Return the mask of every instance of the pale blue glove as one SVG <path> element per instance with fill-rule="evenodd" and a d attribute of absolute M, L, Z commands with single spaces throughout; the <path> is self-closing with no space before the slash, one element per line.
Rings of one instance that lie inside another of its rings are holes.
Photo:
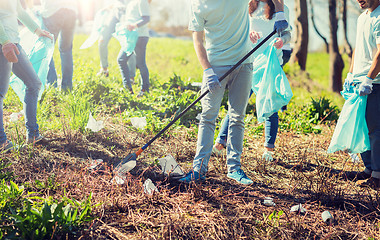
<path fill-rule="evenodd" d="M 203 80 L 206 84 L 207 87 L 210 92 L 212 93 L 216 90 L 222 87 L 217 76 L 214 72 L 212 68 L 209 68 L 205 70 L 204 69 Z"/>
<path fill-rule="evenodd" d="M 360 85 L 359 86 L 359 95 L 362 96 L 368 95 L 372 93 L 373 85 L 372 86 L 373 79 L 370 78 L 366 76 L 362 81 Z"/>
<path fill-rule="evenodd" d="M 287 28 L 288 28 L 288 23 L 285 17 L 285 15 L 283 11 L 280 11 L 275 13 L 275 19 L 274 30 L 276 30 L 278 34 L 279 33 L 283 31 Z"/>
<path fill-rule="evenodd" d="M 344 83 L 343 88 L 347 91 L 351 90 L 350 89 L 351 84 L 352 86 L 353 80 L 353 75 L 352 73 L 348 73 Z"/>

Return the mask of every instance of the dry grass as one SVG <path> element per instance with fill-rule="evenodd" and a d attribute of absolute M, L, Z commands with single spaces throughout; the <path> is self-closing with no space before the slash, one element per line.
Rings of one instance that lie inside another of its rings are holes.
<path fill-rule="evenodd" d="M 271 163 L 263 162 L 261 158 L 263 137 L 247 136 L 242 161 L 243 167 L 255 183 L 250 186 L 240 186 L 226 177 L 225 158 L 211 157 L 207 181 L 190 185 L 179 184 L 164 177 L 155 163 L 156 159 L 171 153 L 186 171 L 190 168 L 195 151 L 196 129 L 186 129 L 170 130 L 167 136 L 159 139 L 138 157 L 138 166 L 128 175 L 125 185 L 116 185 L 111 183 L 113 166 L 123 157 L 145 144 L 151 137 L 132 131 L 128 131 L 117 123 L 107 123 L 106 130 L 100 132 L 83 135 L 75 132 L 65 133 L 71 135 L 69 140 L 58 133 L 45 134 L 56 139 L 48 144 L 34 146 L 16 153 L 5 154 L 1 157 L 12 162 L 9 170 L 14 171 L 17 183 L 22 184 L 29 183 L 32 191 L 38 191 L 41 196 L 61 197 L 66 194 L 77 199 L 84 199 L 92 191 L 94 203 L 98 203 L 93 212 L 96 217 L 81 233 L 80 239 L 359 239 L 380 238 L 379 222 L 379 192 L 358 187 L 356 183 L 345 179 L 341 170 L 360 170 L 363 166 L 350 164 L 349 156 L 343 153 L 330 155 L 325 154 L 332 134 L 332 129 L 324 127 L 322 134 L 301 135 L 290 132 L 280 132 L 278 135 L 275 161 Z M 160 191 L 152 196 L 144 194 L 143 183 L 149 177 Z M 103 167 L 93 173 L 87 170 L 89 159 L 104 159 Z M 44 181 L 54 176 L 54 187 L 42 189 L 33 188 L 35 180 Z M 335 217 L 335 222 L 330 226 L 322 222 L 321 214 L 326 209 Z M 290 212 L 290 207 L 300 203 L 308 210 L 304 215 Z M 262 202 L 265 197 L 273 197 L 276 207 L 263 206 Z M 275 214 L 283 210 L 281 217 Z"/>

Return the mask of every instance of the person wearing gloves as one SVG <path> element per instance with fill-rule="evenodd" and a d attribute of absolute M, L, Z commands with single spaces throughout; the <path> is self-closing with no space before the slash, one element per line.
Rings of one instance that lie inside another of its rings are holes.
<path fill-rule="evenodd" d="M 272 0 L 253 0 L 249 2 L 250 25 L 251 30 L 250 35 L 252 42 L 256 42 L 260 37 L 260 35 L 265 36 L 269 35 L 271 32 L 275 23 L 274 15 L 275 13 L 275 7 Z M 265 144 L 264 142 L 265 151 L 262 158 L 268 161 L 272 161 L 274 152 L 276 138 L 278 130 L 278 114 L 277 112 L 265 120 Z M 270 39 L 252 54 L 256 57 L 263 53 L 270 43 L 275 39 L 274 45 L 277 49 L 277 54 L 280 64 L 283 66 L 289 59 L 288 55 L 284 56 L 282 48 L 284 45 L 289 43 L 291 39 L 290 28 L 279 32 Z M 217 155 L 221 155 L 227 143 L 229 120 L 229 114 L 227 114 L 223 120 L 220 130 L 213 149 L 213 153 Z M 289 18 L 289 9 L 284 5 L 285 14 L 287 21 Z M 251 96 L 253 92 L 251 89 L 250 96 Z"/>
<path fill-rule="evenodd" d="M 78 10 L 77 0 L 41 0 L 41 14 L 43 21 L 44 28 L 54 35 L 54 40 L 56 41 L 59 35 L 59 40 L 58 42 L 61 62 L 62 80 L 61 85 L 61 89 L 65 91 L 72 89 L 73 67 L 73 61 L 72 50 L 74 33 Z M 54 61 L 52 58 L 49 68 L 47 79 L 47 83 L 57 88 L 57 73 L 55 67 Z"/>
<path fill-rule="evenodd" d="M 249 15 L 247 6 L 250 1 L 246 0 L 231 1 L 227 0 L 191 0 L 191 10 L 189 30 L 193 32 L 193 43 L 200 64 L 204 70 L 201 92 L 211 91 L 201 99 L 202 108 L 201 117 L 199 124 L 197 146 L 192 168 L 179 182 L 190 183 L 195 181 L 204 180 L 208 169 L 208 163 L 212 152 L 216 118 L 217 118 L 224 92 L 228 86 L 228 102 L 229 106 L 228 111 L 230 116 L 229 127 L 229 132 L 227 140 L 227 176 L 241 184 L 252 184 L 253 182 L 241 168 L 241 156 L 243 148 L 244 122 L 245 112 L 250 92 L 253 66 L 252 65 L 253 58 L 249 57 L 220 83 L 220 78 L 251 50 L 251 45 L 249 41 Z M 288 25 L 285 19 L 281 18 L 275 25 L 275 30 L 282 31 Z M 282 1 L 276 1 L 277 9 L 284 10 Z M 203 43 L 204 38 L 206 47 Z"/>
<path fill-rule="evenodd" d="M 27 143 L 33 143 L 45 139 L 40 135 L 36 117 L 37 109 L 38 94 L 42 84 L 32 66 L 32 65 L 23 49 L 19 44 L 20 40 L 18 30 L 18 19 L 31 31 L 40 37 L 47 37 L 52 39 L 50 33 L 41 29 L 24 10 L 19 0 L 0 0 L 0 44 L 1 48 L 0 59 L 0 142 L 0 151 L 8 150 L 12 148 L 13 146 L 12 142 L 8 140 L 4 130 L 3 121 L 3 101 L 8 90 L 11 73 L 12 72 L 24 82 L 26 89 L 24 103 L 25 122 L 27 133 Z"/>
<path fill-rule="evenodd" d="M 100 33 L 100 37 L 98 41 L 98 45 L 100 58 L 100 62 L 101 68 L 97 74 L 99 76 L 104 75 L 102 76 L 109 77 L 108 64 L 108 45 L 113 33 L 115 32 L 115 28 L 116 24 L 120 21 L 121 16 L 125 13 L 125 1 L 121 0 L 117 0 L 106 8 L 99 11 L 104 11 L 105 9 L 108 13 L 108 16 Z M 136 61 L 136 57 L 133 53 L 128 62 L 129 72 L 130 70 L 130 77 L 131 81 L 134 80 L 135 75 Z"/>
<path fill-rule="evenodd" d="M 152 0 L 131 0 L 127 5 L 125 14 L 122 18 L 120 22 L 130 31 L 137 29 L 138 33 L 138 38 L 137 43 L 135 48 L 136 60 L 136 68 L 140 69 L 141 81 L 141 89 L 137 96 L 138 97 L 142 97 L 144 94 L 149 92 L 149 71 L 146 64 L 146 50 L 147 44 L 149 40 L 149 32 L 147 24 L 150 20 L 150 10 L 149 5 Z M 130 71 L 128 67 L 128 62 L 130 59 L 132 54 L 127 56 L 127 55 L 122 49 L 117 58 L 123 81 L 123 86 L 127 89 L 133 93 L 131 83 Z"/>
<path fill-rule="evenodd" d="M 369 132 L 370 150 L 360 154 L 366 168 L 361 172 L 352 172 L 348 175 L 353 175 L 358 180 L 366 180 L 360 185 L 378 189 L 380 186 L 380 100 L 380 75 L 379 77 L 380 68 L 380 4 L 378 0 L 362 0 L 358 1 L 360 8 L 365 10 L 359 17 L 357 21 L 357 29 L 356 44 L 349 72 L 345 81 L 345 87 L 351 84 L 358 86 L 360 96 L 367 96 L 366 116 L 366 120 Z"/>

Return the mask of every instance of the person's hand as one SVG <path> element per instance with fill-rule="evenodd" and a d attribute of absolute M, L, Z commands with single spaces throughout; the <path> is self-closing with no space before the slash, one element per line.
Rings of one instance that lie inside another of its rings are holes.
<path fill-rule="evenodd" d="M 38 28 L 35 32 L 35 34 L 39 37 L 46 37 L 51 39 L 52 41 L 54 37 L 53 36 L 51 33 L 45 30 L 43 30 L 40 28 Z"/>
<path fill-rule="evenodd" d="M 277 49 L 281 49 L 283 46 L 283 40 L 280 38 L 276 38 L 274 43 L 274 47 Z"/>
<path fill-rule="evenodd" d="M 280 11 L 275 13 L 275 19 L 274 30 L 276 30 L 278 34 L 279 33 L 286 29 L 288 27 L 288 23 L 285 17 L 285 15 L 283 11 Z"/>
<path fill-rule="evenodd" d="M 133 30 L 138 28 L 139 27 L 135 24 L 129 24 L 131 25 L 127 25 L 127 30 L 129 31 L 133 31 Z"/>
<path fill-rule="evenodd" d="M 251 31 L 249 35 L 250 39 L 253 44 L 256 44 L 258 40 L 259 39 L 261 38 L 260 33 L 259 33 L 255 31 Z"/>
<path fill-rule="evenodd" d="M 2 50 L 3 54 L 8 61 L 8 62 L 17 63 L 18 61 L 17 55 L 21 54 L 20 53 L 16 45 L 10 42 L 6 43 L 7 44 L 2 45 Z"/>
<path fill-rule="evenodd" d="M 363 77 L 362 80 L 361 84 L 359 86 L 359 95 L 362 96 L 368 95 L 372 93 L 373 85 L 372 86 L 373 79 L 370 78 L 366 76 L 367 77 Z"/>
<path fill-rule="evenodd" d="M 212 93 L 216 90 L 222 87 L 217 76 L 214 72 L 212 68 L 207 68 L 209 69 L 204 70 L 203 79 L 205 82 L 209 91 Z"/>
<path fill-rule="evenodd" d="M 349 72 L 346 77 L 345 81 L 344 82 L 343 88 L 347 91 L 349 91 L 350 87 L 353 82 L 353 74 Z"/>

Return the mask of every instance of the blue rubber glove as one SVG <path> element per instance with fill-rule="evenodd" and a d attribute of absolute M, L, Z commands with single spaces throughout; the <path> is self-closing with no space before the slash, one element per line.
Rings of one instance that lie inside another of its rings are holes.
<path fill-rule="evenodd" d="M 366 77 L 363 78 L 361 84 L 359 86 L 359 95 L 362 96 L 368 95 L 372 93 L 373 85 L 372 86 L 373 79 L 370 78 L 366 76 Z"/>
<path fill-rule="evenodd" d="M 352 73 L 348 73 L 344 83 L 343 88 L 347 91 L 351 90 L 350 89 L 350 87 L 353 82 L 353 75 Z"/>
<path fill-rule="evenodd" d="M 212 93 L 216 90 L 222 87 L 217 76 L 214 72 L 212 68 L 209 68 L 205 70 L 204 69 L 203 80 L 206 84 L 207 87 L 210 92 Z"/>
<path fill-rule="evenodd" d="M 283 11 L 280 11 L 275 13 L 275 19 L 274 30 L 276 30 L 278 34 L 283 31 L 287 28 L 288 28 L 288 23 L 285 17 L 285 15 Z"/>

